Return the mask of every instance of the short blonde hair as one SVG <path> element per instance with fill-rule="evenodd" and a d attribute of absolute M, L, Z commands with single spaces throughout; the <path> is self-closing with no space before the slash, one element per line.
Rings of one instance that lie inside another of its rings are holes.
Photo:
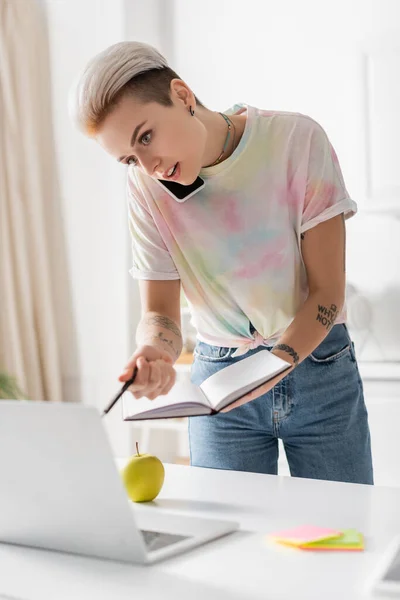
<path fill-rule="evenodd" d="M 123 95 L 130 93 L 135 95 L 144 102 L 157 102 L 166 106 L 172 105 L 170 94 L 170 83 L 172 79 L 180 77 L 169 67 L 165 58 L 153 47 L 147 44 L 131 41 L 127 41 L 112 45 L 92 58 L 79 77 L 71 91 L 69 100 L 71 117 L 79 129 L 88 136 L 94 136 L 107 116 L 118 103 Z M 199 102 L 196 97 L 197 104 L 203 105 Z"/>

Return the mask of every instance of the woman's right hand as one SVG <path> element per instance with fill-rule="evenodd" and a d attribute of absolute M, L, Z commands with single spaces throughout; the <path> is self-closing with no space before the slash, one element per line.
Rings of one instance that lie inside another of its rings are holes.
<path fill-rule="evenodd" d="M 118 379 L 121 382 L 126 382 L 132 377 L 135 366 L 137 367 L 137 372 L 134 383 L 128 388 L 135 398 L 146 397 L 151 400 L 155 399 L 157 396 L 167 394 L 174 385 L 176 378 L 176 372 L 173 366 L 173 360 L 170 354 L 161 350 L 155 346 L 145 345 L 138 348 L 130 358 L 124 369 Z"/>

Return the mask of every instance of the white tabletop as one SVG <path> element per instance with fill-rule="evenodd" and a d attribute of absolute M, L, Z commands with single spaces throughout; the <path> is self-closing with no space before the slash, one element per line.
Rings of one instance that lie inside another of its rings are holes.
<path fill-rule="evenodd" d="M 393 535 L 400 532 L 400 489 L 347 484 L 171 465 L 166 465 L 165 484 L 158 498 L 152 503 L 134 506 L 136 510 L 154 511 L 163 508 L 180 514 L 201 515 L 240 521 L 241 531 L 154 566 L 133 566 L 51 552 L 0 545 L 0 597 L 9 595 L 14 600 L 96 600 L 144 598 L 148 600 L 190 599 L 217 600 L 289 599 L 326 600 L 341 598 L 348 600 L 366 598 L 365 581 Z M 279 546 L 266 539 L 267 534 L 277 530 L 303 524 L 311 524 L 341 529 L 356 528 L 365 535 L 366 551 L 352 553 L 306 552 Z"/>

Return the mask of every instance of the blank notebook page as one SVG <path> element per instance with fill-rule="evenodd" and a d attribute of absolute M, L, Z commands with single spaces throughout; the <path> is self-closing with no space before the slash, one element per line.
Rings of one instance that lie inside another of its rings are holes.
<path fill-rule="evenodd" d="M 214 408 L 218 406 L 221 401 L 231 396 L 240 397 L 242 390 L 247 390 L 256 387 L 257 383 L 266 381 L 282 371 L 284 366 L 291 366 L 275 355 L 266 350 L 263 350 L 231 365 L 217 372 L 204 381 L 200 386 Z"/>
<path fill-rule="evenodd" d="M 164 409 L 172 404 L 179 405 L 189 405 L 194 402 L 197 403 L 208 404 L 204 396 L 199 387 L 191 383 L 189 377 L 182 377 L 182 374 L 177 380 L 170 392 L 166 395 L 160 396 L 153 400 L 146 398 L 137 399 L 129 392 L 124 395 L 122 404 L 123 408 L 123 419 L 130 418 L 128 417 L 149 410 Z"/>

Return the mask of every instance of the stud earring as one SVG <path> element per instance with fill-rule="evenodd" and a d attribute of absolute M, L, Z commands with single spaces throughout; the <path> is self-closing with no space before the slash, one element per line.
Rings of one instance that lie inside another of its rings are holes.
<path fill-rule="evenodd" d="M 192 106 L 190 106 L 189 111 L 192 117 L 193 115 L 194 117 L 194 109 L 193 111 Z"/>

